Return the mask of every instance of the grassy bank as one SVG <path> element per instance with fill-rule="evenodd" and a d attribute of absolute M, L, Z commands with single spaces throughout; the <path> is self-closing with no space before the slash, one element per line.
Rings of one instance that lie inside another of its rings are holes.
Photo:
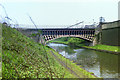
<path fill-rule="evenodd" d="M 86 46 L 85 43 L 87 43 L 83 40 L 76 38 L 77 39 L 73 38 L 69 38 L 68 40 L 65 40 L 65 38 L 61 39 L 60 37 L 60 39 L 49 41 L 51 44 L 51 42 L 58 43 L 66 44 L 71 46 L 80 47 L 91 49 L 101 50 L 102 52 L 102 50 L 105 51 L 109 51 L 110 53 L 110 51 L 114 53 L 115 52 L 120 52 L 120 46 L 116 46 L 104 45 L 100 44 L 93 46 Z"/>
<path fill-rule="evenodd" d="M 2 25 L 0 23 L 0 80 L 2 77 Z"/>
<path fill-rule="evenodd" d="M 84 46 L 84 47 L 92 49 L 103 50 L 115 52 L 120 52 L 120 47 L 118 46 L 113 46 L 107 45 L 97 44 L 99 45 L 91 46 Z"/>
<path fill-rule="evenodd" d="M 76 77 L 70 73 L 51 56 L 47 53 L 46 54 L 45 46 L 42 46 L 42 45 L 35 42 L 29 38 L 23 35 L 19 32 L 16 30 L 9 27 L 3 26 L 3 36 L 2 49 L 3 54 L 2 57 L 3 62 L 2 65 L 2 77 L 5 78 L 52 78 L 69 78 Z"/>
<path fill-rule="evenodd" d="M 77 63 L 73 63 L 73 61 L 71 61 L 68 59 L 67 59 L 60 54 L 55 51 L 55 50 L 51 48 L 51 50 L 57 57 L 57 58 L 63 62 L 65 62 L 65 65 L 66 63 L 68 67 L 77 73 L 77 75 L 78 75 L 82 78 L 96 78 L 92 72 L 88 72 L 80 67 L 83 67 L 80 65 L 75 64 Z M 50 52 L 49 51 L 49 53 L 50 53 Z"/>
<path fill-rule="evenodd" d="M 53 40 L 48 42 L 49 43 L 57 43 L 66 44 L 67 46 L 68 42 L 59 41 Z"/>
<path fill-rule="evenodd" d="M 59 61 L 57 61 L 51 52 L 52 51 L 56 57 L 60 60 L 65 63 L 67 62 L 69 65 L 67 66 L 72 67 L 69 69 L 75 69 L 76 73 L 81 73 L 81 76 L 79 75 L 83 79 L 85 75 L 88 78 L 95 78 L 94 76 L 82 69 L 78 66 L 66 59 L 61 56 L 56 52 L 52 49 L 48 47 L 42 45 L 35 42 L 21 33 L 15 29 L 9 28 L 11 27 L 5 27 L 7 26 L 3 25 L 2 32 L 2 51 L 2 78 L 76 78 L 76 75 L 72 74 L 69 70 L 59 63 Z"/>

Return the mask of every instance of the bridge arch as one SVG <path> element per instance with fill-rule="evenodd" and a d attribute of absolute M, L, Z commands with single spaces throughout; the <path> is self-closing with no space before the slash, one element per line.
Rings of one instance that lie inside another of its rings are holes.
<path fill-rule="evenodd" d="M 92 41 L 93 41 L 93 39 L 95 32 L 95 28 L 49 28 L 51 29 L 48 28 L 46 29 L 39 29 L 40 30 L 41 30 L 42 34 L 42 35 L 47 43 L 47 41 L 48 41 L 62 37 L 77 37 L 85 40 Z M 28 29 L 26 30 L 30 33 L 38 33 L 38 29 L 32 29 Z"/>
<path fill-rule="evenodd" d="M 86 40 L 92 42 L 93 40 L 93 36 L 89 37 L 91 36 L 83 35 L 85 36 L 81 35 L 44 35 L 44 38 L 46 42 L 60 38 L 65 37 L 73 37 L 80 38 L 84 40 Z"/>

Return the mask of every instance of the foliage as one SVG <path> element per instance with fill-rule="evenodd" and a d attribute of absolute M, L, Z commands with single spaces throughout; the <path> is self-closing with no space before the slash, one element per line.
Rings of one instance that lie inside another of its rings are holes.
<path fill-rule="evenodd" d="M 72 39 L 68 40 L 68 44 L 71 45 L 78 47 L 77 46 L 79 47 L 79 44 L 83 43 L 85 41 L 83 39 L 75 38 L 70 38 Z"/>
<path fill-rule="evenodd" d="M 35 37 L 39 34 L 34 33 L 30 35 L 31 37 Z"/>
<path fill-rule="evenodd" d="M 62 41 L 53 40 L 48 42 L 49 43 L 59 43 L 64 44 L 68 44 L 68 42 Z"/>
<path fill-rule="evenodd" d="M 67 40 L 71 39 L 71 37 L 61 37 L 63 38 L 59 38 L 54 41 L 69 41 Z"/>
<path fill-rule="evenodd" d="M 80 69 L 81 65 L 76 65 L 76 63 L 72 63 L 72 61 L 71 61 L 68 59 L 67 59 L 53 50 L 54 49 L 51 49 L 58 58 L 63 62 L 66 62 L 64 63 L 68 65 L 67 66 L 71 68 L 71 69 L 77 73 L 77 75 L 78 75 L 82 78 L 93 78 L 94 79 L 97 78 L 93 75 L 91 75 L 91 72 L 87 72 L 87 71 L 81 68 Z M 93 74 L 93 73 L 92 72 L 92 74 Z M 92 79 L 91 79 L 91 80 L 92 80 Z"/>
<path fill-rule="evenodd" d="M 85 41 L 85 40 L 79 38 L 69 37 L 61 37 L 63 38 L 59 38 L 55 40 L 49 41 L 50 42 L 58 43 L 67 44 L 71 46 L 72 48 L 72 46 L 75 47 L 79 47 L 84 46 L 86 42 Z"/>
<path fill-rule="evenodd" d="M 33 37 L 37 37 L 35 36 L 42 34 L 42 31 L 40 30 L 38 30 L 38 33 L 33 33 L 29 36 Z"/>
<path fill-rule="evenodd" d="M 0 23 L 0 80 L 2 76 L 2 25 Z"/>
<path fill-rule="evenodd" d="M 3 33 L 2 50 L 2 77 L 5 78 L 67 78 L 71 77 L 71 79 L 73 75 L 68 71 L 61 65 L 48 53 L 49 49 L 42 45 L 35 42 L 31 39 L 27 37 L 21 33 L 19 32 L 15 29 L 9 28 L 11 27 L 5 27 L 7 26 L 3 25 Z M 65 75 L 67 76 L 64 76 Z"/>

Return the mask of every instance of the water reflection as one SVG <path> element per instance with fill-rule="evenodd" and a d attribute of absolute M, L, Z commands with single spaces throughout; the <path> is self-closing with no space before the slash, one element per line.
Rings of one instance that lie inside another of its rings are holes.
<path fill-rule="evenodd" d="M 81 49 L 75 49 L 63 44 L 61 44 L 49 43 L 48 46 L 52 47 L 54 49 L 60 53 L 58 54 L 60 54 L 71 60 L 72 60 L 78 64 L 78 65 L 82 65 L 83 68 L 90 72 L 93 72 L 96 76 L 106 78 L 118 78 L 118 55 L 111 54 L 102 52 L 95 51 L 86 49 L 79 48 Z"/>

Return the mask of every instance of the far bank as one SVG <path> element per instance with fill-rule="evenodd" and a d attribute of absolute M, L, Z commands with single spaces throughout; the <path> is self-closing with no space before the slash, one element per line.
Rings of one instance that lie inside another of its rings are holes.
<path fill-rule="evenodd" d="M 110 53 L 115 54 L 120 54 L 120 46 L 112 46 L 108 45 L 98 44 L 94 46 L 92 46 L 92 43 L 86 41 L 78 38 L 68 37 L 64 38 L 66 37 L 62 38 L 59 38 L 55 40 L 50 41 L 47 43 L 60 43 L 72 46 L 73 47 L 80 47 L 88 49 L 95 50 L 97 51 Z"/>

